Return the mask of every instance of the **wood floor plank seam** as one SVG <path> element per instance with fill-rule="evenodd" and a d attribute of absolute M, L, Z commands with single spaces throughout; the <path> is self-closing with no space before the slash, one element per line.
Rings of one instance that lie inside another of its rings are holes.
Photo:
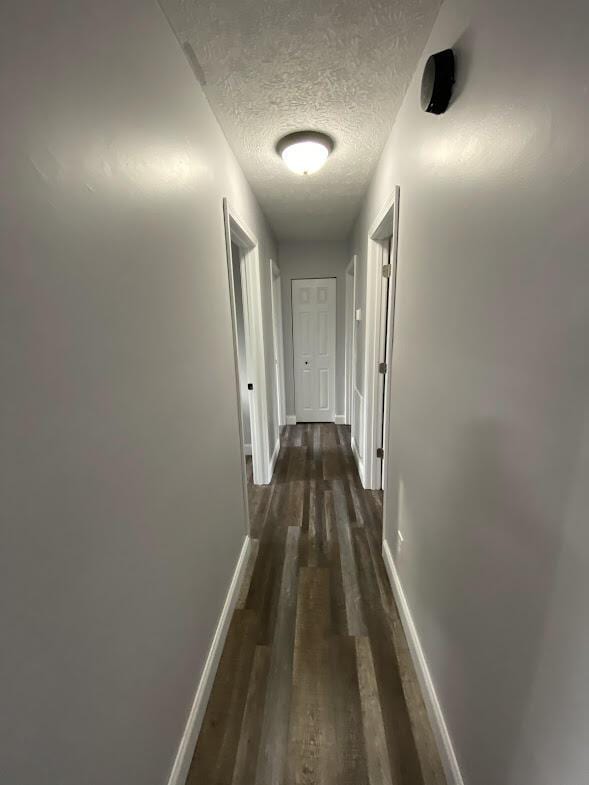
<path fill-rule="evenodd" d="M 366 636 L 366 624 L 363 616 L 356 562 L 354 556 L 351 533 L 345 501 L 340 486 L 340 482 L 336 481 L 334 485 L 334 498 L 335 518 L 338 537 L 346 607 L 346 613 L 348 624 L 348 631 L 351 635 Z"/>
<path fill-rule="evenodd" d="M 282 785 L 286 763 L 294 649 L 294 627 L 296 614 L 297 592 L 297 560 L 299 529 L 295 527 L 288 528 L 286 548 L 280 592 L 279 613 L 272 645 L 272 649 L 264 707 L 256 772 L 255 785 Z"/>

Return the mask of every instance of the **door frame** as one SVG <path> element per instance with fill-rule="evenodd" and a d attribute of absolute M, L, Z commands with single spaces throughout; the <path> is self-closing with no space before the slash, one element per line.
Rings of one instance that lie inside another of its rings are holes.
<path fill-rule="evenodd" d="M 290 293 L 292 342 L 293 378 L 293 391 L 295 415 L 294 416 L 295 422 L 305 422 L 305 420 L 299 420 L 297 413 L 297 383 L 295 337 L 295 319 L 293 293 L 294 289 L 294 283 L 299 281 L 314 280 L 329 280 L 334 282 L 334 295 L 335 301 L 334 324 L 334 344 L 333 348 L 334 366 L 333 380 L 331 386 L 331 391 L 333 403 L 333 415 L 331 420 L 327 420 L 324 422 L 336 422 L 337 416 L 336 407 L 337 371 L 337 276 L 307 276 L 291 279 Z"/>
<path fill-rule="evenodd" d="M 243 295 L 245 346 L 249 381 L 254 387 L 249 393 L 252 451 L 253 484 L 264 485 L 271 482 L 270 470 L 267 396 L 260 270 L 258 241 L 255 235 L 233 209 L 225 197 L 223 203 L 227 264 L 229 284 L 236 379 L 236 402 L 238 410 L 239 432 L 245 497 L 247 510 L 247 481 L 245 459 L 244 434 L 240 399 L 237 331 L 237 319 L 231 250 L 232 242 L 241 249 L 240 269 Z"/>
<path fill-rule="evenodd" d="M 357 255 L 355 253 L 346 269 L 345 308 L 345 389 L 344 424 L 352 426 L 353 408 L 353 379 L 356 362 L 355 351 L 355 336 L 356 288 Z"/>
<path fill-rule="evenodd" d="M 273 336 L 273 342 L 275 373 L 275 389 L 278 419 L 278 427 L 281 428 L 286 425 L 285 381 L 283 323 L 282 314 L 282 285 L 280 268 L 272 258 L 269 262 Z M 275 293 L 277 293 L 277 299 L 278 307 L 275 309 Z"/>
<path fill-rule="evenodd" d="M 371 489 L 381 489 L 383 475 L 385 478 L 389 451 L 388 439 L 389 433 L 390 384 L 394 326 L 394 310 L 396 283 L 400 187 L 396 186 L 381 208 L 368 233 L 367 264 L 366 315 L 364 385 L 365 394 L 364 440 L 364 487 Z M 388 242 L 392 236 L 390 257 L 391 271 L 387 318 L 389 326 L 386 344 L 384 338 L 385 325 L 383 307 L 382 266 L 387 262 Z M 383 377 L 378 368 L 381 355 L 386 358 L 387 370 Z M 376 454 L 382 432 L 383 436 L 384 459 L 378 458 Z M 384 394 L 384 407 L 380 404 Z"/>

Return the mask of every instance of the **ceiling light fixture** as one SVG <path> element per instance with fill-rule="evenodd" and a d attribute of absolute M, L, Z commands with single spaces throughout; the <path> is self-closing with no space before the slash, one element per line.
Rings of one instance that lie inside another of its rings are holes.
<path fill-rule="evenodd" d="M 315 173 L 324 165 L 334 146 L 333 141 L 329 136 L 323 133 L 312 131 L 302 131 L 289 134 L 281 139 L 277 144 L 276 149 L 288 168 L 296 174 L 305 175 Z"/>

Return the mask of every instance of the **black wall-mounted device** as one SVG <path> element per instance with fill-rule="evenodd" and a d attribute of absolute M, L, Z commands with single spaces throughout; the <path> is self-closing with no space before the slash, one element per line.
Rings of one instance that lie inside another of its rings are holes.
<path fill-rule="evenodd" d="M 436 114 L 441 114 L 445 112 L 449 104 L 455 79 L 455 60 L 452 49 L 447 49 L 430 56 L 427 61 L 422 78 L 421 104 L 424 111 Z"/>

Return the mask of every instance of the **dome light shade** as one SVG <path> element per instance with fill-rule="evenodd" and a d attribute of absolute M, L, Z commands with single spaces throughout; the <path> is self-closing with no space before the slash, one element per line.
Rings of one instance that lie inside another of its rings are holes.
<path fill-rule="evenodd" d="M 277 151 L 289 169 L 295 173 L 302 175 L 311 174 L 318 171 L 325 163 L 333 148 L 333 140 L 325 134 L 311 131 L 303 131 L 290 134 L 282 138 L 277 145 Z"/>

